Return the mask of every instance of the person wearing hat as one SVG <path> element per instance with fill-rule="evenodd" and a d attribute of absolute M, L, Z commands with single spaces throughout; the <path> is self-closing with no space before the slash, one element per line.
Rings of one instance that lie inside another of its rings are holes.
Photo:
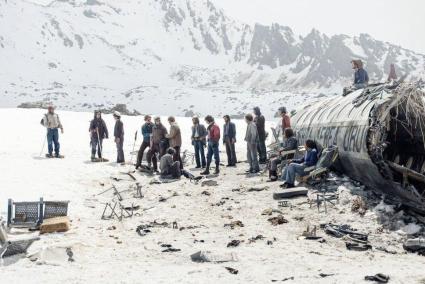
<path fill-rule="evenodd" d="M 135 166 L 137 170 L 140 166 L 141 166 L 143 158 L 144 152 L 148 146 L 150 148 L 153 125 L 154 125 L 151 121 L 151 116 L 149 115 L 145 115 L 144 119 L 145 123 L 144 124 L 141 128 L 142 135 L 143 137 L 143 141 L 140 148 L 138 152 L 137 161 Z"/>
<path fill-rule="evenodd" d="M 103 139 L 108 139 L 108 130 L 105 121 L 102 119 L 100 110 L 94 112 L 94 118 L 90 123 L 89 129 L 90 135 L 91 141 L 90 139 L 91 149 L 91 159 L 92 161 L 96 161 L 96 152 L 97 150 L 98 157 L 101 161 L 102 159 L 102 155 Z"/>
<path fill-rule="evenodd" d="M 116 122 L 115 125 L 114 129 L 114 133 L 115 141 L 117 149 L 117 163 L 124 164 L 125 162 L 123 147 L 124 139 L 124 126 L 122 121 L 121 120 L 121 114 L 117 111 L 115 111 L 113 115 L 114 118 Z"/>
<path fill-rule="evenodd" d="M 44 116 L 40 123 L 47 128 L 48 155 L 46 153 L 46 157 L 51 158 L 55 157 L 57 158 L 61 158 L 60 152 L 59 133 L 58 129 L 60 129 L 62 134 L 64 132 L 63 127 L 60 120 L 59 116 L 55 112 L 53 106 L 48 106 L 48 112 Z M 53 157 L 53 150 L 54 149 L 55 154 Z"/>

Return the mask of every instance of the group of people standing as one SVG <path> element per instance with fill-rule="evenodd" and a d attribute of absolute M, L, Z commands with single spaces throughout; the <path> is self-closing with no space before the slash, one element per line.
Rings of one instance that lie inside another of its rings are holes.
<path fill-rule="evenodd" d="M 155 117 L 152 123 L 151 115 L 146 115 L 141 130 L 143 140 L 139 149 L 135 165 L 136 169 L 142 167 L 142 161 L 145 156 L 147 163 L 146 167 L 155 172 L 159 172 L 164 175 L 178 176 L 183 173 L 183 163 L 181 157 L 182 136 L 180 128 L 173 116 L 168 117 L 169 131 L 162 123 L 160 117 Z M 220 158 L 219 149 L 221 140 L 225 147 L 227 156 L 227 167 L 236 167 L 237 161 L 235 146 L 236 142 L 236 127 L 228 114 L 223 117 L 224 122 L 222 134 L 219 126 L 211 115 L 204 117 L 205 125 L 201 123 L 199 117 L 192 117 L 191 141 L 194 149 L 196 168 L 203 169 L 202 175 L 210 174 L 213 158 L 215 163 L 214 174 L 220 174 Z M 259 107 L 254 107 L 254 115 L 250 114 L 245 115 L 245 120 L 247 124 L 245 139 L 247 146 L 247 159 L 249 166 L 247 173 L 257 173 L 261 170 L 259 165 L 267 163 L 267 152 L 265 143 L 267 136 L 265 128 L 265 118 L 262 114 Z M 105 161 L 103 154 L 103 140 L 109 138 L 108 128 L 102 117 L 101 111 L 95 111 L 93 120 L 91 120 L 89 128 L 92 161 Z M 51 105 L 40 123 L 47 128 L 48 157 L 60 157 L 60 151 L 58 128 L 63 132 L 63 127 L 58 116 L 54 111 L 54 107 Z M 117 150 L 117 163 L 121 164 L 125 163 L 123 146 L 124 142 L 124 126 L 119 112 L 114 112 L 113 116 L 115 120 L 114 132 L 114 140 Z M 282 128 L 286 134 L 290 132 L 290 119 L 284 106 L 278 110 L 282 118 Z M 158 169 L 158 159 L 160 164 Z M 53 156 L 53 148 L 55 152 Z"/>

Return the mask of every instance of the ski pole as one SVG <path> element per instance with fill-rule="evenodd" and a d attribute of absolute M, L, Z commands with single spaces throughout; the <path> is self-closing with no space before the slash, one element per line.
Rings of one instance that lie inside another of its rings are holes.
<path fill-rule="evenodd" d="M 39 155 L 39 157 L 41 157 L 44 150 L 47 138 L 47 132 L 45 136 L 44 135 L 43 145 Z"/>
<path fill-rule="evenodd" d="M 96 129 L 98 137 L 98 142 L 101 158 L 101 162 L 103 162 L 103 149 L 100 137 L 98 128 L 96 126 Z"/>
<path fill-rule="evenodd" d="M 137 132 L 136 130 L 135 135 L 132 151 L 131 154 L 130 165 L 132 165 L 133 155 L 136 142 L 138 133 L 138 130 Z"/>

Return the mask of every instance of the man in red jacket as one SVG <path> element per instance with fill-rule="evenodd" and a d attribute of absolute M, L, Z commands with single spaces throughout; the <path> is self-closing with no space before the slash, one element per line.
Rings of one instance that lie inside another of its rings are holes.
<path fill-rule="evenodd" d="M 219 174 L 219 167 L 220 163 L 219 152 L 220 130 L 220 128 L 215 124 L 214 119 L 210 114 L 205 117 L 205 121 L 208 125 L 207 129 L 208 133 L 208 140 L 207 163 L 206 170 L 201 173 L 202 175 L 206 175 L 210 174 L 209 170 L 213 155 L 216 163 L 215 174 Z"/>

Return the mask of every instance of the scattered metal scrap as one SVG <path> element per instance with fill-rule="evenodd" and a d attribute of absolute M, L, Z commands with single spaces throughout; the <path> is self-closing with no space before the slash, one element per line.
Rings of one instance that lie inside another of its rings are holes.
<path fill-rule="evenodd" d="M 133 210 L 136 210 L 132 208 L 138 208 L 133 205 L 132 204 L 131 208 L 125 207 L 119 202 L 116 202 L 112 203 L 105 203 L 105 207 L 102 214 L 101 219 L 104 220 L 109 220 L 114 218 L 115 216 L 120 222 L 124 218 L 129 218 L 133 216 L 134 214 Z M 107 211 L 111 211 L 108 214 Z"/>

